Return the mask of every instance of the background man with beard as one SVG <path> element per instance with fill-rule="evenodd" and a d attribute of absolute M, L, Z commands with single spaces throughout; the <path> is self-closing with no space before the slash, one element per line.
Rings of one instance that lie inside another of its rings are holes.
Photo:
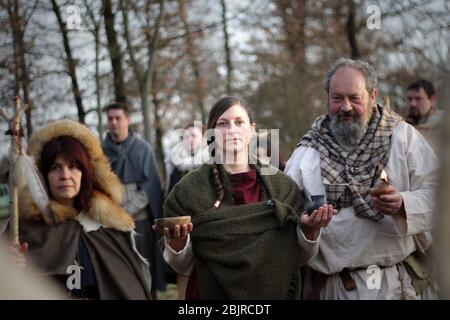
<path fill-rule="evenodd" d="M 377 78 L 374 69 L 366 62 L 340 58 L 330 69 L 325 78 L 324 84 L 328 100 L 328 113 L 317 118 L 311 129 L 301 140 L 287 164 L 285 172 L 295 180 L 308 199 L 315 195 L 325 196 L 328 202 L 338 209 L 338 213 L 326 228 L 322 229 L 319 244 L 319 253 L 308 264 L 304 298 L 339 299 L 420 299 L 418 287 L 412 287 L 411 276 L 406 272 L 404 260 L 417 250 L 430 247 L 431 239 L 424 234 L 432 229 L 433 195 L 436 183 L 438 162 L 433 151 L 422 136 L 410 125 L 405 122 L 396 114 L 387 110 L 376 103 L 377 91 Z M 369 189 L 378 185 L 383 170 L 387 173 L 390 185 L 383 195 L 371 197 Z"/>
<path fill-rule="evenodd" d="M 432 146 L 435 146 L 435 141 L 440 122 L 443 116 L 443 110 L 439 110 L 435 108 L 436 92 L 432 83 L 424 79 L 420 79 L 415 81 L 408 86 L 406 96 L 407 100 L 408 116 L 405 120 L 415 127 L 425 138 Z"/>

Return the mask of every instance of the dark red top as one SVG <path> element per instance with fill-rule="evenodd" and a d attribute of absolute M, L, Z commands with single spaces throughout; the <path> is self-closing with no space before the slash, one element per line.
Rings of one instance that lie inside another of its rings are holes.
<path fill-rule="evenodd" d="M 260 189 L 260 185 L 257 179 L 256 169 L 253 166 L 250 171 L 241 173 L 234 174 L 230 174 L 230 179 L 232 186 L 232 194 L 234 199 L 235 205 L 239 205 L 251 203 L 255 203 L 259 201 L 261 192 Z"/>
<path fill-rule="evenodd" d="M 251 167 L 251 170 L 247 172 L 234 174 L 230 174 L 231 187 L 235 205 L 239 205 L 251 203 L 255 203 L 260 201 L 261 191 L 261 184 L 257 179 L 257 175 L 255 167 Z M 197 281 L 196 269 L 194 268 L 193 272 L 189 278 L 186 291 L 186 300 L 200 300 L 200 294 Z"/>

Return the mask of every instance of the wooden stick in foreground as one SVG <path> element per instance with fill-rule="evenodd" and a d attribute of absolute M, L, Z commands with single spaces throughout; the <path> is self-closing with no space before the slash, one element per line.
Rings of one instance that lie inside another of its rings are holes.
<path fill-rule="evenodd" d="M 19 97 L 15 98 L 14 116 L 10 119 L 5 109 L 0 107 L 0 114 L 9 125 L 8 135 L 9 133 L 11 136 L 11 145 L 9 158 L 10 166 L 9 184 L 10 194 L 10 239 L 13 245 L 18 246 L 20 245 L 19 238 L 19 224 L 18 191 L 17 180 L 16 182 L 14 173 L 15 169 L 14 167 L 17 163 L 18 156 L 22 155 L 23 149 L 21 137 L 22 136 L 21 121 L 22 116 L 28 107 L 27 105 L 22 105 Z"/>

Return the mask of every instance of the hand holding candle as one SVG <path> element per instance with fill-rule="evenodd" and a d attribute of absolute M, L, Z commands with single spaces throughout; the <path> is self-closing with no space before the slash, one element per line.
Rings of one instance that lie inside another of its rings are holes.
<path fill-rule="evenodd" d="M 387 174 L 385 170 L 382 170 L 380 178 L 381 179 L 381 183 L 375 187 L 370 189 L 369 191 L 372 197 L 378 197 L 382 195 L 382 194 L 386 194 L 390 192 L 390 184 L 388 183 L 388 179 Z"/>
<path fill-rule="evenodd" d="M 381 174 L 381 178 L 382 182 L 377 186 L 369 190 L 372 197 L 372 204 L 375 209 L 382 213 L 389 215 L 394 215 L 399 214 L 406 218 L 405 213 L 403 202 L 403 198 L 400 193 L 393 185 L 389 184 L 387 175 L 384 169 Z"/>

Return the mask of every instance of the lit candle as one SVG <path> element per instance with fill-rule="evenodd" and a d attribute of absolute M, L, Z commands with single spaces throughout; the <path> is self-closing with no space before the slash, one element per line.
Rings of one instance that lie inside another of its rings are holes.
<path fill-rule="evenodd" d="M 372 197 L 378 197 L 383 194 L 388 193 L 390 184 L 388 182 L 388 177 L 386 171 L 383 169 L 380 176 L 381 182 L 379 185 L 373 188 L 369 189 L 369 191 Z"/>
<path fill-rule="evenodd" d="M 388 177 L 386 171 L 383 169 L 381 173 L 380 177 L 383 182 L 388 183 Z"/>

